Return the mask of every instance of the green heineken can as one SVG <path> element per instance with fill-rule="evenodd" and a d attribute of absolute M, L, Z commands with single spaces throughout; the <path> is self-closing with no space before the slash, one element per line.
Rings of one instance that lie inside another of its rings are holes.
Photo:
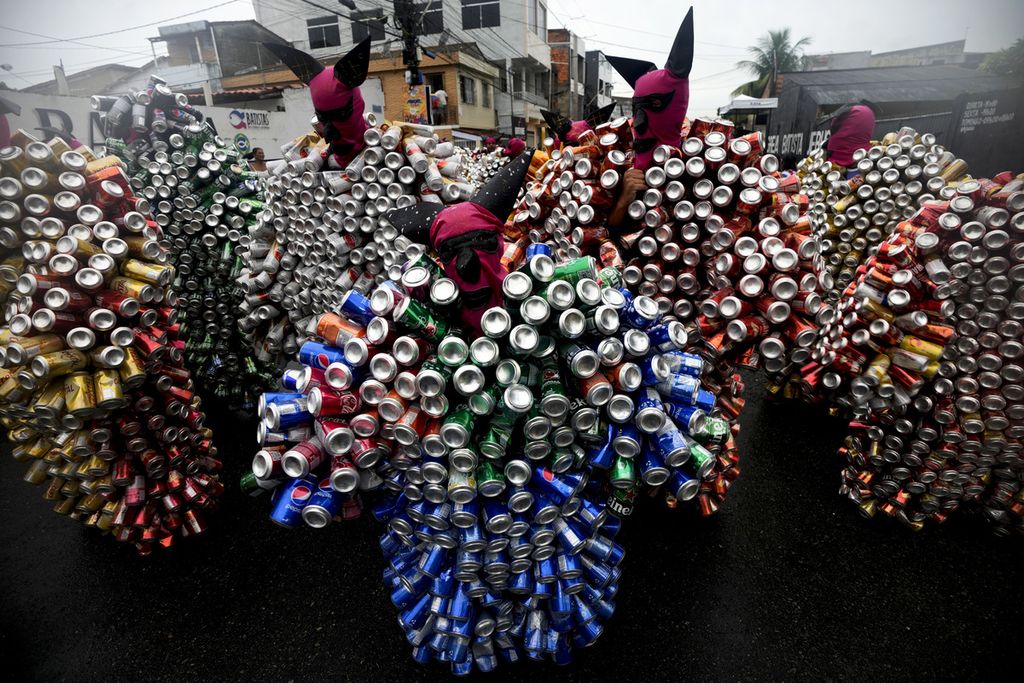
<path fill-rule="evenodd" d="M 572 449 L 560 448 L 562 449 L 555 449 L 550 455 L 548 460 L 549 468 L 556 473 L 563 473 L 567 471 L 573 466 L 575 459 L 575 455 Z"/>
<path fill-rule="evenodd" d="M 486 416 L 492 414 L 496 406 L 501 393 L 500 386 L 492 385 L 473 395 L 468 398 L 468 404 L 473 413 L 479 416 Z"/>
<path fill-rule="evenodd" d="M 475 477 L 476 479 L 478 492 L 482 495 L 488 497 L 495 497 L 501 495 L 504 491 L 506 487 L 506 483 L 503 470 L 499 465 L 490 460 L 485 460 L 478 465 Z"/>
<path fill-rule="evenodd" d="M 625 488 L 619 488 L 613 487 L 607 498 L 607 509 L 611 514 L 620 519 L 628 517 L 632 515 L 638 490 L 636 483 Z"/>
<path fill-rule="evenodd" d="M 719 417 L 706 417 L 698 430 L 696 430 L 691 434 L 695 439 L 702 443 L 711 443 L 722 444 L 728 437 L 731 431 L 730 426 L 728 421 Z"/>
<path fill-rule="evenodd" d="M 467 404 L 462 404 L 453 410 L 445 417 L 440 429 L 440 436 L 445 445 L 452 449 L 463 448 L 468 444 L 473 430 L 476 417 Z"/>
<path fill-rule="evenodd" d="M 254 473 L 251 470 L 244 473 L 240 480 L 239 486 L 243 493 L 250 496 L 257 496 L 265 490 L 260 484 L 258 479 Z"/>
<path fill-rule="evenodd" d="M 636 482 L 636 475 L 634 462 L 634 458 L 626 458 L 619 455 L 615 458 L 610 473 L 609 482 L 615 489 L 626 489 L 634 487 Z"/>
<path fill-rule="evenodd" d="M 581 280 L 586 279 L 595 279 L 597 275 L 597 263 L 595 258 L 591 256 L 582 256 L 562 263 L 555 266 L 554 275 L 554 280 L 562 280 L 568 282 L 574 286 Z"/>
<path fill-rule="evenodd" d="M 624 283 L 620 272 L 617 268 L 611 267 L 603 267 L 597 274 L 597 280 L 602 287 L 609 287 L 617 289 L 623 287 Z"/>
<path fill-rule="evenodd" d="M 690 457 L 687 466 L 695 471 L 697 477 L 703 479 L 714 467 L 716 460 L 714 454 L 702 445 L 694 441 L 690 445 Z"/>
<path fill-rule="evenodd" d="M 505 455 L 508 444 L 511 440 L 511 431 L 500 426 L 492 424 L 486 431 L 480 439 L 478 443 L 478 449 L 483 456 L 490 459 L 498 460 L 502 459 Z"/>
<path fill-rule="evenodd" d="M 431 281 L 435 278 L 444 276 L 443 270 L 440 265 L 425 252 L 423 252 L 411 263 L 409 265 L 407 269 L 418 266 L 427 269 L 431 276 Z"/>
<path fill-rule="evenodd" d="M 411 297 L 407 297 L 395 308 L 393 318 L 396 322 L 406 327 L 420 332 L 431 342 L 438 343 L 448 335 L 449 325 L 445 319 L 438 319 L 428 307 Z"/>

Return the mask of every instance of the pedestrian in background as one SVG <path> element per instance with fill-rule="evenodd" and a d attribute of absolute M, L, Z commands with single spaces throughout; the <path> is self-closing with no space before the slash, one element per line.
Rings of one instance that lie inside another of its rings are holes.
<path fill-rule="evenodd" d="M 857 150 L 869 147 L 879 109 L 877 104 L 863 98 L 859 103 L 842 107 L 833 114 L 830 130 L 830 136 L 826 146 L 829 161 L 846 172 L 854 162 L 853 155 Z"/>

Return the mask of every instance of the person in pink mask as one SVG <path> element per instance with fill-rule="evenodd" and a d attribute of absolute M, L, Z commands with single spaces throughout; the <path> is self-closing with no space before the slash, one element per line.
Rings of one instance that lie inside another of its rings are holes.
<path fill-rule="evenodd" d="M 609 56 L 608 60 L 634 90 L 632 104 L 634 113 L 632 118 L 634 167 L 625 173 L 619 197 L 609 216 L 609 223 L 614 226 L 622 224 L 629 204 L 645 186 L 643 172 L 653 163 L 653 151 L 659 144 L 677 147 L 681 144 L 682 126 L 687 112 L 689 96 L 688 78 L 692 67 L 694 47 L 693 12 L 691 7 L 679 28 L 664 68 L 656 69 L 654 64 L 648 61 Z"/>
<path fill-rule="evenodd" d="M 309 86 L 315 112 L 323 130 L 323 136 L 328 145 L 326 161 L 331 168 L 344 168 L 365 147 L 363 136 L 367 128 L 363 115 L 365 105 L 359 87 L 365 80 L 369 69 L 370 41 L 369 37 L 358 44 L 348 53 L 339 59 L 332 69 L 327 69 L 311 55 L 284 44 L 268 43 L 262 44 L 285 63 L 301 81 Z"/>

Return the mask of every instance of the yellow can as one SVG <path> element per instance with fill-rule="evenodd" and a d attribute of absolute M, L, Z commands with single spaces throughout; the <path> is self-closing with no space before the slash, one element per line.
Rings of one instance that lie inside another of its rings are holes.
<path fill-rule="evenodd" d="M 51 417 L 55 418 L 60 416 L 64 411 L 65 404 L 64 383 L 61 379 L 53 379 L 35 396 L 32 406 L 34 412 L 38 415 Z"/>
<path fill-rule="evenodd" d="M 128 277 L 162 287 L 168 285 L 174 277 L 174 267 L 137 259 L 126 259 L 121 266 L 122 274 Z"/>
<path fill-rule="evenodd" d="M 93 414 L 96 408 L 96 394 L 92 376 L 86 372 L 75 372 L 65 377 L 64 384 L 65 401 L 67 412 L 77 417 L 87 417 Z"/>
<path fill-rule="evenodd" d="M 43 378 L 54 377 L 80 371 L 86 367 L 88 360 L 86 355 L 80 351 L 72 349 L 67 349 L 60 351 L 43 354 L 33 359 L 31 365 L 32 372 L 36 377 Z"/>
<path fill-rule="evenodd" d="M 126 296 L 142 300 L 149 300 L 151 297 L 152 287 L 149 283 L 128 277 L 119 277 L 111 278 L 110 285 L 110 290 Z"/>
<path fill-rule="evenodd" d="M 96 404 L 100 408 L 112 410 L 122 407 L 125 403 L 120 377 L 116 369 L 100 369 L 95 372 L 93 376 Z"/>
<path fill-rule="evenodd" d="M 944 347 L 939 344 L 921 339 L 911 335 L 905 335 L 900 342 L 900 347 L 905 350 L 913 352 L 926 357 L 933 362 L 937 362 L 940 360 Z"/>
<path fill-rule="evenodd" d="M 125 360 L 117 369 L 121 382 L 121 384 L 124 390 L 132 390 L 140 386 L 145 382 L 146 376 L 144 364 L 142 359 L 138 352 L 132 347 L 125 347 Z"/>

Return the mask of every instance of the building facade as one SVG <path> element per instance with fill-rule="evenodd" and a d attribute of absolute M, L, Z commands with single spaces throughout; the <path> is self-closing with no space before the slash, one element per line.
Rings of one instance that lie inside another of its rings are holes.
<path fill-rule="evenodd" d="M 470 58 L 454 60 L 456 72 L 449 81 L 446 68 L 440 68 L 443 87 L 450 104 L 454 99 L 475 125 L 483 121 L 477 108 L 492 108 L 495 112 L 495 127 L 503 133 L 526 136 L 528 142 L 536 143 L 543 123 L 539 109 L 549 107 L 551 57 L 547 42 L 547 8 L 543 0 L 425 0 L 414 3 L 413 9 L 422 15 L 419 44 L 440 57 L 446 46 L 475 44 L 482 59 L 497 69 L 493 77 L 476 62 L 472 49 L 463 50 Z M 402 49 L 401 34 L 393 23 L 394 5 L 388 0 L 355 0 L 356 11 L 326 1 L 310 4 L 297 0 L 252 0 L 257 20 L 295 46 L 326 62 L 348 51 L 357 42 L 370 36 L 373 55 L 395 56 L 400 64 Z M 437 65 L 424 53 L 420 64 L 427 84 L 437 86 Z M 449 104 L 446 121 L 450 125 L 464 125 L 450 119 L 454 108 Z"/>
<path fill-rule="evenodd" d="M 584 84 L 584 115 L 609 104 L 613 102 L 612 92 L 614 76 L 614 69 L 602 51 L 598 50 L 586 51 L 585 58 L 586 68 Z M 615 114 L 618 115 L 617 107 Z"/>

